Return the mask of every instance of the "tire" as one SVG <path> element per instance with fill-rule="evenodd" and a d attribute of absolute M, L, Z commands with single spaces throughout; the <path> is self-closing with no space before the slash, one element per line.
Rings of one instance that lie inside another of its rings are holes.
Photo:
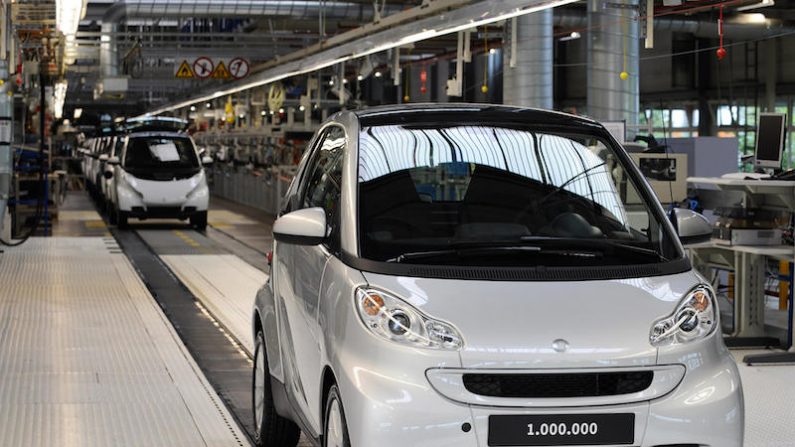
<path fill-rule="evenodd" d="M 301 432 L 295 423 L 277 414 L 274 405 L 264 340 L 262 332 L 258 332 L 255 347 L 252 380 L 252 414 L 255 428 L 254 439 L 255 447 L 297 447 Z"/>
<path fill-rule="evenodd" d="M 118 210 L 116 214 L 117 222 L 117 227 L 120 229 L 127 229 L 129 226 L 128 221 L 129 217 L 126 212 L 119 210 Z"/>
<path fill-rule="evenodd" d="M 330 388 L 326 402 L 324 417 L 324 426 L 322 442 L 323 447 L 351 447 L 343 405 L 337 385 L 335 384 Z"/>
<path fill-rule="evenodd" d="M 118 223 L 118 212 L 112 204 L 108 203 L 106 206 L 108 214 L 108 220 L 111 225 L 117 225 Z"/>
<path fill-rule="evenodd" d="M 207 211 L 201 211 L 203 212 L 198 212 L 194 214 L 190 217 L 190 224 L 200 231 L 205 231 L 207 227 L 208 221 L 208 215 Z"/>

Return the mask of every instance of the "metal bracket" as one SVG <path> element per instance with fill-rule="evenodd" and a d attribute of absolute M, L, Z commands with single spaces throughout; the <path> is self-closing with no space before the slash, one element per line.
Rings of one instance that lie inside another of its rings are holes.
<path fill-rule="evenodd" d="M 625 9 L 637 11 L 639 10 L 639 6 L 634 4 L 621 3 L 607 2 L 602 2 L 602 9 Z"/>

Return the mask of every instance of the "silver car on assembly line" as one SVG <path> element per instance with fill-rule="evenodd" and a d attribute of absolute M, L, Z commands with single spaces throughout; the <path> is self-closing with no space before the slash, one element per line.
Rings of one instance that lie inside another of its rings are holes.
<path fill-rule="evenodd" d="M 274 228 L 275 239 L 270 278 L 257 295 L 252 324 L 256 342 L 252 390 L 258 446 L 295 446 L 301 429 L 312 442 L 325 446 L 386 447 L 564 446 L 741 447 L 745 423 L 742 390 L 737 367 L 723 343 L 714 292 L 692 268 L 679 240 L 709 238 L 710 227 L 702 217 L 684 209 L 666 213 L 620 145 L 595 121 L 559 113 L 501 106 L 448 104 L 400 106 L 334 114 L 310 143 Z"/>

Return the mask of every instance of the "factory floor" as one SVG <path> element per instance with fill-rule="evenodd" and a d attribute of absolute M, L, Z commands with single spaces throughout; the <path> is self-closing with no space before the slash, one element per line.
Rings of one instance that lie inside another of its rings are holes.
<path fill-rule="evenodd" d="M 85 193 L 71 191 L 52 228 L 52 238 L 34 237 L 18 248 L 5 248 L 0 257 L 0 411 L 0 445 L 5 447 L 66 446 L 249 446 L 252 429 L 250 395 L 252 339 L 249 327 L 254 295 L 267 278 L 266 252 L 271 249 L 271 215 L 213 197 L 209 218 L 210 228 L 202 234 L 184 222 L 167 220 L 132 221 L 128 232 L 107 225 Z M 746 447 L 792 447 L 795 443 L 795 366 L 745 366 L 740 359 L 750 351 L 734 351 L 739 363 L 746 395 Z"/>

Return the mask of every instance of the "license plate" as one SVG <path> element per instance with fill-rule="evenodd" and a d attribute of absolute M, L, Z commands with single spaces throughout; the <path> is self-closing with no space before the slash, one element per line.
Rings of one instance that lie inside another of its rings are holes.
<path fill-rule="evenodd" d="M 502 415 L 489 417 L 488 446 L 563 446 L 586 445 L 613 445 L 632 444 L 634 440 L 634 427 L 635 415 L 631 413 L 625 414 L 568 414 L 546 415 Z"/>

